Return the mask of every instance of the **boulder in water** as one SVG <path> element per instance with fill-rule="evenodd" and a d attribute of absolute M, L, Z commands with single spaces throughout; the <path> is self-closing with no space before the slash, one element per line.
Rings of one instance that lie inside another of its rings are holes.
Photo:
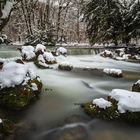
<path fill-rule="evenodd" d="M 109 95 L 107 100 L 101 98 L 99 99 L 94 99 L 93 102 L 86 103 L 82 105 L 81 106 L 87 114 L 93 118 L 99 118 L 107 120 L 120 120 L 129 122 L 134 123 L 140 123 L 140 103 L 139 105 L 140 99 L 140 94 L 136 92 L 133 92 L 125 90 L 118 89 L 114 89 Z"/>
<path fill-rule="evenodd" d="M 11 62 L 7 61 L 8 62 L 4 62 L 2 70 L 0 72 L 0 104 L 11 109 L 19 110 L 22 109 L 31 103 L 31 101 L 35 100 L 39 96 L 40 92 L 41 94 L 42 84 L 39 77 L 34 74 L 32 70 L 30 70 L 27 66 L 23 64 L 10 61 Z"/>
<path fill-rule="evenodd" d="M 132 91 L 136 92 L 140 92 L 140 80 L 138 80 L 134 85 L 133 83 L 132 90 Z"/>
<path fill-rule="evenodd" d="M 61 62 L 58 67 L 60 70 L 70 71 L 74 68 L 73 67 L 70 63 L 66 62 Z"/>

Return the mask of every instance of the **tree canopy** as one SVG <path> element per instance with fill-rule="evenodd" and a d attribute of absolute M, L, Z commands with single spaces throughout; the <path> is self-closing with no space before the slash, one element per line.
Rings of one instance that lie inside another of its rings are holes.
<path fill-rule="evenodd" d="M 125 0 L 90 0 L 87 2 L 85 2 L 85 4 L 83 8 L 84 14 L 84 20 L 87 24 L 87 31 L 90 42 L 93 44 L 97 42 L 101 42 L 110 40 L 114 41 L 115 44 L 118 44 L 118 41 L 128 44 L 132 38 L 136 38 L 140 36 L 140 1 L 138 0 L 130 0 L 129 2 Z"/>

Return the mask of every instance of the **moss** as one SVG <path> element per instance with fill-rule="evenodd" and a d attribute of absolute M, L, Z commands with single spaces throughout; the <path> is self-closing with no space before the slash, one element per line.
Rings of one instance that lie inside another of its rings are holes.
<path fill-rule="evenodd" d="M 94 104 L 91 103 L 91 102 L 83 104 L 82 105 L 81 107 L 83 108 L 85 113 L 89 115 L 90 117 L 95 118 L 99 118 L 107 120 L 116 120 L 114 121 L 118 120 L 117 121 L 119 120 L 132 123 L 140 123 L 140 112 L 131 112 L 127 111 L 126 113 L 119 113 L 117 104 L 119 103 L 114 99 L 113 99 L 110 97 L 108 97 L 108 102 L 109 100 L 112 104 L 112 106 L 105 109 L 100 108 Z"/>
<path fill-rule="evenodd" d="M 90 103 L 85 103 L 87 104 L 83 104 L 82 106 L 84 110 L 87 114 L 93 118 L 101 118 L 107 120 L 118 120 L 119 118 L 119 113 L 117 111 L 116 106 L 112 104 L 112 106 L 105 109 L 101 108 L 100 108 L 94 104 Z"/>
<path fill-rule="evenodd" d="M 35 99 L 38 99 L 35 97 L 38 97 L 41 92 L 42 87 L 42 83 L 37 80 L 37 78 L 36 78 L 32 80 L 29 80 L 26 86 L 21 85 L 15 86 L 14 88 L 10 87 L 12 88 L 5 88 L 0 91 L 0 104 L 7 107 L 11 109 L 18 110 L 19 110 L 25 107 L 32 101 Z M 37 91 L 33 91 L 32 89 L 32 85 L 30 84 L 35 83 L 37 85 L 38 89 Z"/>

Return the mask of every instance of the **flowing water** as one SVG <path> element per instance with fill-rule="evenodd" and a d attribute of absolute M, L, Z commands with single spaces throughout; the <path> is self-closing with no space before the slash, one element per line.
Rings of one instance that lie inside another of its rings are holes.
<path fill-rule="evenodd" d="M 89 55 L 78 55 L 69 56 L 66 58 L 60 58 L 66 60 L 73 64 L 75 70 L 68 72 L 58 70 L 56 66 L 52 69 L 44 70 L 36 68 L 34 64 L 30 63 L 26 64 L 30 67 L 40 76 L 44 86 L 40 99 L 36 102 L 32 104 L 29 108 L 25 110 L 20 112 L 16 112 L 8 111 L 4 109 L 0 109 L 0 116 L 9 118 L 10 119 L 17 123 L 18 122 L 25 121 L 34 122 L 36 127 L 36 131 L 32 131 L 26 138 L 26 140 L 29 135 L 29 139 L 42 139 L 38 137 L 46 132 L 50 129 L 58 126 L 65 118 L 70 116 L 74 114 L 81 115 L 86 117 L 82 110 L 79 106 L 75 105 L 77 103 L 82 103 L 90 101 L 95 98 L 106 97 L 111 90 L 115 88 L 119 88 L 129 90 L 131 90 L 132 85 L 140 78 L 140 65 L 138 64 L 126 62 L 112 60 L 103 58 L 97 55 L 91 54 L 91 51 L 89 51 Z M 87 126 L 90 134 L 95 140 L 102 140 L 103 138 L 106 140 L 116 140 L 120 139 L 125 140 L 123 139 L 132 140 L 139 140 L 140 136 L 140 127 L 138 126 L 128 125 L 124 123 L 118 122 L 119 123 L 111 122 L 107 122 L 99 120 L 94 120 L 85 125 Z M 103 74 L 101 70 L 96 70 L 104 68 L 118 68 L 122 69 L 124 73 L 124 77 L 116 79 Z M 11 49 L 0 49 L 0 58 L 20 57 L 20 55 L 18 51 Z M 25 139 L 22 135 L 22 138 L 19 137 L 19 139 Z M 76 52 L 72 54 L 77 54 Z"/>

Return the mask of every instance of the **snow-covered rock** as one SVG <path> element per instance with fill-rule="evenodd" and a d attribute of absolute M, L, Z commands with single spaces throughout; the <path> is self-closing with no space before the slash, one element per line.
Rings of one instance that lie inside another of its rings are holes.
<path fill-rule="evenodd" d="M 140 94 L 136 92 L 127 91 L 127 90 L 118 89 L 114 89 L 109 95 L 112 99 L 114 99 L 118 102 L 117 104 L 119 113 L 126 113 L 127 111 L 134 112 L 140 112 Z"/>
<path fill-rule="evenodd" d="M 40 81 L 38 76 L 36 76 L 34 72 L 26 65 L 22 64 L 19 60 L 17 62 L 13 61 L 8 61 L 2 62 L 3 64 L 2 68 L 0 71 L 0 104 L 1 104 L 8 107 L 12 109 L 21 109 L 26 106 L 41 93 L 42 85 L 41 81 Z"/>
<path fill-rule="evenodd" d="M 35 49 L 35 52 L 41 54 L 42 54 L 46 51 L 46 47 L 44 45 L 40 44 L 38 44 Z"/>
<path fill-rule="evenodd" d="M 1 71 L 0 72 L 0 87 L 1 89 L 6 87 L 10 88 L 8 87 L 15 87 L 17 85 L 21 84 L 26 76 L 26 75 L 28 71 L 28 67 L 22 64 L 19 64 L 15 62 L 5 62 L 3 65 L 3 67 Z"/>
<path fill-rule="evenodd" d="M 67 53 L 67 49 L 63 47 L 59 47 L 56 51 L 59 55 L 66 55 Z"/>
<path fill-rule="evenodd" d="M 114 57 L 114 53 L 110 51 L 106 50 L 104 51 L 100 54 L 102 57 L 106 57 L 113 58 Z"/>
<path fill-rule="evenodd" d="M 126 90 L 120 89 L 113 89 L 109 95 L 108 96 L 107 100 L 101 98 L 99 99 L 95 99 L 91 102 L 83 104 L 81 106 L 87 114 L 94 118 L 100 118 L 110 120 L 119 120 L 128 121 L 134 123 L 140 123 L 140 95 L 138 92 L 134 92 Z"/>
<path fill-rule="evenodd" d="M 47 64 L 55 64 L 56 63 L 56 59 L 52 54 L 51 52 L 44 52 L 43 56 Z"/>
<path fill-rule="evenodd" d="M 70 71 L 74 68 L 73 67 L 70 63 L 65 61 L 66 62 L 62 62 L 58 64 L 60 65 L 57 67 L 61 70 L 65 70 Z"/>
<path fill-rule="evenodd" d="M 111 107 L 112 103 L 102 98 L 98 99 L 94 99 L 92 103 L 99 107 L 100 108 L 107 109 L 105 108 Z"/>
<path fill-rule="evenodd" d="M 32 46 L 22 46 L 21 51 L 21 55 L 23 59 L 23 60 L 27 61 L 31 61 L 36 57 L 35 52 L 35 48 Z"/>
<path fill-rule="evenodd" d="M 46 60 L 45 60 L 43 55 L 40 54 L 35 62 L 36 66 L 43 69 L 49 68 L 49 66 L 46 62 Z"/>
<path fill-rule="evenodd" d="M 102 71 L 108 75 L 115 77 L 122 77 L 123 75 L 123 74 L 122 70 L 118 69 L 112 69 L 106 68 Z"/>
<path fill-rule="evenodd" d="M 132 91 L 139 92 L 140 92 L 140 80 L 138 80 L 134 85 L 133 83 L 132 90 Z"/>

